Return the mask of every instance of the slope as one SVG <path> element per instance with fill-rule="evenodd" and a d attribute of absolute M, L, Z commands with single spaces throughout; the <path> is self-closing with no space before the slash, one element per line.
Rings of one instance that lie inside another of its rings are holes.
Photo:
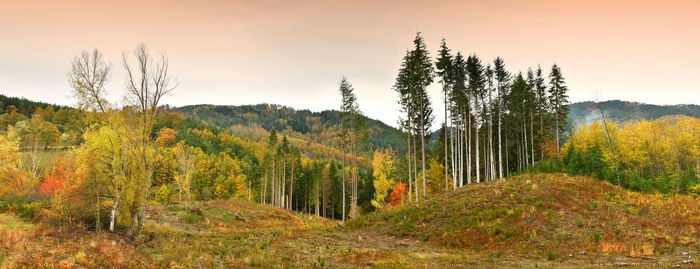
<path fill-rule="evenodd" d="M 241 134 L 250 137 L 261 134 L 256 129 L 286 131 L 295 137 L 330 147 L 338 147 L 337 135 L 340 128 L 340 112 L 334 110 L 318 112 L 313 112 L 309 110 L 298 110 L 288 107 L 269 104 L 260 104 L 256 105 L 228 106 L 202 105 L 193 105 L 169 109 L 213 124 L 237 134 Z M 365 117 L 366 123 L 370 131 L 369 142 L 375 147 L 385 148 L 390 147 L 396 149 L 403 147 L 400 131 L 380 121 Z"/>
<path fill-rule="evenodd" d="M 688 253 L 699 253 L 700 246 L 700 199 L 688 196 L 676 196 L 670 197 L 637 193 L 619 189 L 607 183 L 584 177 L 569 177 L 562 174 L 537 174 L 520 176 L 505 180 L 467 186 L 459 190 L 445 193 L 416 205 L 407 205 L 391 210 L 366 216 L 350 223 L 350 229 L 373 230 L 383 231 L 388 234 L 419 239 L 435 245 L 464 249 L 467 253 L 506 253 L 530 256 L 537 256 L 562 261 L 575 260 L 577 255 L 601 255 L 664 264 L 688 262 Z M 628 259 L 620 262 L 630 263 Z"/>
<path fill-rule="evenodd" d="M 606 117 L 616 121 L 626 121 L 634 119 L 645 119 L 650 120 L 669 115 L 683 115 L 693 117 L 700 117 L 700 105 L 657 105 L 617 100 L 600 102 L 580 102 L 571 104 L 569 112 L 568 120 L 570 124 L 580 125 L 602 120 L 598 109 L 602 109 Z"/>

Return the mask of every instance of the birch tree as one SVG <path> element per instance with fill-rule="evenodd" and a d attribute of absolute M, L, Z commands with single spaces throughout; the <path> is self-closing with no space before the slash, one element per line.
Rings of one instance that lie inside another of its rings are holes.
<path fill-rule="evenodd" d="M 135 62 L 131 62 L 127 54 L 122 55 L 122 63 L 127 75 L 125 84 L 127 92 L 126 98 L 135 109 L 139 116 L 139 148 L 141 149 L 140 156 L 142 177 L 138 183 L 141 192 L 137 200 L 139 202 L 138 209 L 138 218 L 132 218 L 132 223 L 129 229 L 129 235 L 138 235 L 142 229 L 145 219 L 145 214 L 146 200 L 149 194 L 151 183 L 153 170 L 152 163 L 152 158 L 149 158 L 149 153 L 153 148 L 153 142 L 151 138 L 151 134 L 153 123 L 153 119 L 156 115 L 158 111 L 158 107 L 162 98 L 173 91 L 177 84 L 172 85 L 169 73 L 169 63 L 167 57 L 162 53 L 159 58 L 154 59 L 144 44 L 139 44 L 133 52 L 135 58 Z M 138 220 L 138 227 L 134 230 L 135 221 Z"/>

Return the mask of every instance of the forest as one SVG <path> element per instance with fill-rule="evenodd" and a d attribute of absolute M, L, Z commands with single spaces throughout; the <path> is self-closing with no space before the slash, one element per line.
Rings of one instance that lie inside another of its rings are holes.
<path fill-rule="evenodd" d="M 168 97 L 178 94 L 176 80 L 170 75 L 168 57 L 152 53 L 143 43 L 124 56 L 119 67 L 127 74 L 122 106 L 108 101 L 106 86 L 114 71 L 100 50 L 85 50 L 67 64 L 69 86 L 77 106 L 65 107 L 0 95 L 0 213 L 12 213 L 24 220 L 60 232 L 77 230 L 97 234 L 117 234 L 132 241 L 154 239 L 148 220 L 155 218 L 158 208 L 184 208 L 185 214 L 179 225 L 198 224 L 203 213 L 215 215 L 214 209 L 246 202 L 275 207 L 306 224 L 305 217 L 333 220 L 352 229 L 394 221 L 391 235 L 440 237 L 439 244 L 488 248 L 489 238 L 482 242 L 463 240 L 446 230 L 442 235 L 432 235 L 419 225 L 419 217 L 436 213 L 415 209 L 449 196 L 505 184 L 507 177 L 530 189 L 524 177 L 536 175 L 588 176 L 599 180 L 604 191 L 637 197 L 635 193 L 672 195 L 693 202 L 700 194 L 700 121 L 696 113 L 646 111 L 641 117 L 624 117 L 611 112 L 612 103 L 588 103 L 587 113 L 579 106 L 570 106 L 564 68 L 555 63 L 545 67 L 538 64 L 524 70 L 510 70 L 503 58 L 488 59 L 449 48 L 444 38 L 438 48 L 429 49 L 420 31 L 397 67 L 393 90 L 402 109 L 398 129 L 366 116 L 359 106 L 352 78 L 342 76 L 336 88 L 339 106 L 334 111 L 314 112 L 276 105 L 224 106 L 199 105 L 172 107 L 165 105 Z M 464 216 L 477 231 L 495 219 L 520 217 L 522 209 L 508 209 L 488 215 Z M 494 236 L 529 233 L 526 241 L 538 236 L 536 230 L 510 231 L 496 223 L 482 233 Z M 596 121 L 572 123 L 570 112 L 596 116 Z M 442 100 L 431 100 L 427 91 L 431 84 L 440 84 Z M 551 206 L 540 200 L 532 199 L 533 208 Z M 434 114 L 444 112 L 445 122 L 436 122 Z M 480 196 L 475 202 L 489 204 L 489 198 Z M 541 254 L 554 259 L 560 255 L 550 251 Z M 232 219 L 254 217 L 239 215 L 224 215 Z M 320 258 L 310 267 L 324 267 Z M 242 265 L 229 260 L 223 267 Z M 396 219 L 395 212 L 404 212 L 403 220 Z M 241 266 L 255 266 L 253 260 Z M 295 263 L 279 261 L 290 267 Z M 587 195 L 599 195 L 581 189 Z"/>

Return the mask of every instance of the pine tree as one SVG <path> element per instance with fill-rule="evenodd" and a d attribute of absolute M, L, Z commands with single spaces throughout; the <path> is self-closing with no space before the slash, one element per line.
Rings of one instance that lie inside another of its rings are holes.
<path fill-rule="evenodd" d="M 418 134 L 420 134 L 421 158 L 423 185 L 423 196 L 426 197 L 427 193 L 425 144 L 426 138 L 426 131 L 429 131 L 434 118 L 432 114 L 433 112 L 429 97 L 427 93 L 427 87 L 433 82 L 434 70 L 426 45 L 419 31 L 414 40 L 414 49 L 408 52 L 403 62 L 394 88 L 400 95 L 400 102 L 406 111 L 408 111 L 408 117 L 414 124 L 412 129 Z M 414 141 L 414 150 L 418 147 Z"/>
<path fill-rule="evenodd" d="M 445 39 L 443 37 L 441 44 L 440 52 L 438 52 L 439 56 L 435 65 L 436 65 L 437 74 L 441 79 L 442 88 L 444 97 L 444 114 L 445 118 L 444 125 L 444 149 L 445 187 L 446 192 L 449 189 L 448 184 L 448 160 L 447 156 L 448 150 L 448 127 L 447 123 L 448 113 L 448 97 L 452 84 L 452 56 L 449 49 L 446 45 Z"/>
<path fill-rule="evenodd" d="M 340 112 L 341 122 L 340 144 L 342 155 L 342 192 L 343 196 L 342 213 L 342 221 L 345 222 L 346 212 L 346 196 L 345 198 L 346 190 L 346 177 L 345 179 L 346 171 L 346 157 L 345 150 L 349 142 L 349 129 L 351 116 L 354 111 L 354 105 L 356 102 L 356 98 L 354 94 L 354 90 L 352 86 L 348 81 L 346 77 L 342 77 L 339 90 L 341 94 L 341 114 Z"/>
<path fill-rule="evenodd" d="M 510 77 L 510 73 L 505 69 L 505 65 L 503 60 L 499 57 L 494 60 L 494 74 L 497 84 L 496 86 L 497 90 L 497 95 L 496 110 L 498 125 L 498 152 L 499 178 L 502 178 L 504 176 L 503 171 L 503 160 L 502 155 L 503 151 L 502 146 L 501 139 L 503 136 L 501 132 L 501 125 L 505 107 L 504 100 L 508 94 L 509 85 Z M 506 149 L 507 147 L 507 139 L 506 141 Z"/>
<path fill-rule="evenodd" d="M 469 78 L 468 87 L 469 93 L 474 97 L 473 100 L 474 106 L 477 111 L 481 110 L 481 113 L 475 113 L 475 153 L 476 175 L 476 182 L 479 183 L 481 171 L 480 172 L 479 149 L 479 132 L 480 124 L 483 123 L 485 116 L 485 106 L 484 102 L 485 92 L 485 85 L 484 68 L 479 58 L 475 55 L 472 55 L 467 58 L 466 69 Z"/>
<path fill-rule="evenodd" d="M 465 146 L 470 144 L 468 138 L 465 134 L 467 130 L 467 113 L 469 113 L 469 97 L 467 85 L 466 62 L 462 54 L 458 52 L 453 63 L 453 87 L 450 97 L 453 107 L 450 111 L 454 111 L 452 119 L 454 122 L 453 126 L 456 126 L 455 131 L 457 137 L 455 143 L 457 150 L 455 157 L 456 161 L 455 167 L 458 171 L 456 175 L 454 185 L 459 177 L 459 187 L 464 186 L 464 172 L 465 157 L 466 155 L 467 172 L 469 181 L 471 170 L 471 156 L 466 151 Z"/>
<path fill-rule="evenodd" d="M 539 125 L 540 129 L 539 133 L 540 147 L 540 159 L 544 161 L 544 154 L 545 150 L 544 148 L 545 142 L 546 137 L 544 133 L 544 115 L 549 106 L 548 104 L 547 91 L 546 93 L 547 88 L 544 82 L 543 72 L 542 71 L 541 66 L 537 65 L 539 66 L 535 72 L 535 90 L 537 110 L 538 115 L 539 119 Z"/>
<path fill-rule="evenodd" d="M 567 93 L 568 89 L 565 83 L 564 78 L 560 69 L 555 62 L 549 75 L 550 81 L 549 95 L 551 108 L 553 111 L 553 115 L 555 122 L 555 127 L 557 151 L 557 157 L 561 159 L 560 148 L 560 139 L 559 132 L 561 127 L 565 125 L 567 114 L 568 116 L 568 97 Z"/>

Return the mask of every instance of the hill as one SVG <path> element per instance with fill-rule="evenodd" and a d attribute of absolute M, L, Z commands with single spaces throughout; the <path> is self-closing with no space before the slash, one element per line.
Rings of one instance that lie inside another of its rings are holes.
<path fill-rule="evenodd" d="M 644 119 L 651 120 L 669 115 L 683 115 L 693 117 L 700 118 L 700 105 L 657 105 L 615 100 L 601 102 L 582 102 L 574 103 L 569 106 L 569 123 L 577 125 L 589 124 L 595 121 L 601 121 L 602 119 L 598 109 L 602 109 L 607 118 L 616 121 L 626 121 L 634 119 Z"/>
<path fill-rule="evenodd" d="M 227 106 L 203 105 L 195 105 L 173 108 L 169 110 L 202 120 L 245 137 L 259 139 L 266 134 L 262 133 L 275 129 L 286 133 L 291 136 L 330 147 L 339 148 L 337 137 L 340 126 L 340 112 L 335 110 L 328 110 L 320 112 L 313 112 L 309 110 L 297 110 L 286 106 L 267 104 L 259 104 L 257 105 Z M 369 141 L 374 147 L 399 149 L 403 147 L 401 136 L 398 130 L 380 121 L 365 117 L 366 122 L 370 132 Z"/>
<path fill-rule="evenodd" d="M 573 103 L 569 105 L 569 109 L 568 122 L 569 126 L 578 125 L 589 124 L 595 121 L 601 121 L 602 119 L 598 108 L 602 109 L 608 119 L 624 122 L 634 119 L 644 119 L 651 120 L 667 116 L 681 115 L 691 117 L 700 118 L 700 105 L 686 104 L 688 105 L 657 105 L 617 100 L 610 100 L 612 101 L 596 102 L 589 101 Z M 431 146 L 439 137 L 438 130 L 432 132 L 429 141 Z M 436 126 L 442 126 L 440 121 Z"/>
<path fill-rule="evenodd" d="M 246 201 L 216 201 L 148 206 L 144 230 L 138 238 L 132 238 L 122 233 L 93 233 L 78 229 L 61 229 L 33 223 L 18 217 L 32 209 L 0 204 L 0 268 L 55 266 L 61 267 L 222 268 L 245 268 L 252 267 L 275 268 L 345 268 L 368 267 L 395 268 L 446 268 L 581 267 L 597 268 L 625 265 L 640 267 L 694 266 L 700 247 L 700 199 L 687 196 L 668 197 L 624 191 L 606 183 L 583 177 L 569 177 L 558 174 L 521 175 L 506 180 L 470 185 L 460 190 L 444 193 L 415 205 L 407 205 L 368 215 L 352 221 L 344 227 L 334 221 Z"/>
<path fill-rule="evenodd" d="M 398 238 L 370 231 L 343 231 L 336 222 L 321 218 L 288 211 L 267 205 L 240 201 L 212 201 L 204 203 L 159 205 L 151 205 L 147 210 L 147 220 L 142 233 L 138 238 L 131 238 L 122 233 L 92 233 L 78 229 L 54 230 L 48 227 L 31 223 L 17 217 L 9 211 L 0 214 L 0 268 L 30 267 L 89 268 L 111 267 L 116 268 L 350 268 L 370 267 L 391 268 L 452 268 L 477 263 L 484 264 L 488 261 L 484 257 L 468 256 L 447 250 L 430 246 L 416 240 Z"/>
<path fill-rule="evenodd" d="M 45 109 L 50 107 L 54 110 L 58 110 L 62 108 L 69 108 L 64 106 L 60 106 L 43 102 L 38 102 L 29 100 L 25 98 L 10 97 L 0 94 L 0 114 L 7 112 L 9 107 L 12 106 L 16 108 L 18 113 L 28 116 L 34 113 L 37 108 Z"/>
<path fill-rule="evenodd" d="M 669 197 L 639 193 L 623 190 L 604 182 L 584 177 L 569 177 L 562 174 L 520 175 L 510 179 L 468 186 L 456 191 L 448 192 L 423 202 L 369 215 L 349 223 L 350 229 L 369 229 L 393 235 L 419 239 L 436 245 L 484 254 L 517 254 L 523 256 L 537 256 L 573 264 L 591 257 L 616 257 L 616 263 L 670 264 L 688 262 L 688 253 L 699 253 L 700 246 L 700 199 L 681 195 Z"/>

